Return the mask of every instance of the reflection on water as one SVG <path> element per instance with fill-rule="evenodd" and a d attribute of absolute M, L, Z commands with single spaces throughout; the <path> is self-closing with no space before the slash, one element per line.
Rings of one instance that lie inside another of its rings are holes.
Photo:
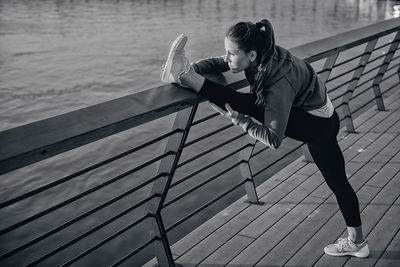
<path fill-rule="evenodd" d="M 195 60 L 224 53 L 223 41 L 225 29 L 234 22 L 242 20 L 255 22 L 267 17 L 271 20 L 275 28 L 277 43 L 288 48 L 382 20 L 398 16 L 399 8 L 395 1 L 353 0 L 213 0 L 157 0 L 107 1 L 97 0 L 75 1 L 38 0 L 24 1 L 0 0 L 0 130 L 2 130 L 105 101 L 160 85 L 159 71 L 166 58 L 170 44 L 180 32 L 186 32 L 189 37 L 186 51 L 189 58 Z M 29 168 L 1 177 L 1 201 L 47 183 L 100 160 L 140 143 L 150 135 L 157 134 L 160 128 L 170 128 L 170 121 L 157 121 L 149 128 L 119 135 L 114 139 L 67 153 L 66 160 L 70 165 L 64 164 L 64 159 L 52 159 L 49 165 Z M 22 218 L 78 193 L 133 166 L 136 158 L 117 163 L 115 169 L 107 168 L 89 174 L 57 189 L 51 190 L 39 199 L 30 199 L 16 207 L 12 213 L 2 210 L 1 228 L 18 218 Z M 27 238 L 27 233 L 44 232 L 66 220 L 65 215 L 74 212 L 79 214 L 87 208 L 110 199 L 112 195 L 127 189 L 134 179 L 152 177 L 146 173 L 125 180 L 119 185 L 103 191 L 70 207 L 63 208 L 62 213 L 54 215 L 54 219 L 44 218 L 29 229 L 22 229 L 19 233 L 0 239 L 0 255 L 4 252 L 6 245 L 18 245 Z M 123 249 L 127 253 L 132 250 L 132 240 L 146 240 L 147 236 L 134 235 L 130 238 L 120 239 L 88 259 L 91 264 L 104 264 Z M 20 265 L 26 258 L 40 255 L 54 248 L 54 244 L 66 242 L 71 234 L 63 233 L 34 249 L 24 251 L 23 257 L 18 257 L 14 260 Z M 68 252 L 49 259 L 49 263 L 59 264 L 69 257 L 85 249 L 86 239 Z M 69 230 L 79 234 L 85 226 L 93 224 L 93 218 Z M 186 209 L 198 200 L 194 198 L 184 203 Z M 127 207 L 114 207 L 109 213 L 114 213 Z M 173 219 L 183 217 L 173 213 L 167 213 Z M 119 205 L 128 205 L 136 200 L 131 199 Z M 110 214 L 96 214 L 96 218 L 106 217 Z M 150 157 L 150 151 L 139 156 Z M 215 195 L 212 187 L 208 195 Z M 146 196 L 146 192 L 141 192 L 141 197 Z M 119 225 L 115 229 L 123 228 Z"/>
<path fill-rule="evenodd" d="M 234 22 L 241 20 L 256 21 L 268 17 L 274 25 L 278 43 L 288 48 L 304 43 L 395 16 L 395 2 L 367 0 L 337 0 L 333 1 L 301 0 L 240 1 L 236 0 L 161 1 L 157 0 L 113 1 L 23 1 L 1 0 L 0 5 L 0 107 L 1 120 L 0 130 L 80 108 L 159 85 L 159 68 L 165 59 L 169 44 L 180 32 L 186 32 L 190 37 L 187 50 L 189 58 L 194 60 L 211 55 L 223 54 L 223 37 L 225 29 Z"/>

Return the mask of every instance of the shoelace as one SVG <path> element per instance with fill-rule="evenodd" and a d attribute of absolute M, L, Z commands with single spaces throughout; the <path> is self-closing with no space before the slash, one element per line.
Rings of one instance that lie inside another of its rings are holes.
<path fill-rule="evenodd" d="M 182 72 L 180 73 L 179 74 L 177 78 L 178 78 L 178 81 L 181 86 L 182 84 L 181 79 L 181 75 L 186 74 L 188 72 L 189 72 L 191 65 L 188 59 L 189 58 L 184 57 L 183 68 Z"/>
<path fill-rule="evenodd" d="M 338 244 L 336 245 L 340 248 L 339 249 L 343 251 L 345 248 L 349 248 L 350 247 L 348 238 L 339 238 L 338 240 Z"/>

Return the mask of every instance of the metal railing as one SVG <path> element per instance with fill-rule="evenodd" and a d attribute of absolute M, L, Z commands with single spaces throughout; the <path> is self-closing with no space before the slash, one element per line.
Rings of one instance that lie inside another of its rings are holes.
<path fill-rule="evenodd" d="M 213 112 L 204 108 L 204 100 L 191 91 L 170 84 L 159 87 L 65 114 L 0 132 L 0 174 L 12 176 L 16 171 L 26 168 L 35 163 L 41 164 L 49 159 L 93 142 L 110 138 L 121 132 L 140 127 L 171 114 L 175 114 L 172 129 L 123 152 L 85 167 L 61 178 L 50 181 L 31 190 L 4 200 L 0 204 L 0 209 L 5 216 L 27 203 L 60 186 L 64 186 L 82 176 L 121 160 L 136 163 L 135 167 L 131 167 L 85 190 L 54 203 L 48 203 L 40 212 L 33 209 L 20 219 L 2 224 L 0 231 L 1 255 L 0 264 L 18 263 L 30 266 L 40 264 L 52 259 L 51 264 L 67 266 L 82 260 L 134 229 L 140 229 L 140 238 L 137 230 L 131 238 L 141 240 L 137 244 L 129 243 L 128 251 L 113 260 L 113 266 L 127 263 L 145 250 L 150 251 L 147 258 L 155 256 L 161 266 L 174 266 L 174 257 L 170 248 L 171 239 L 168 235 L 220 200 L 234 192 L 244 189 L 250 203 L 259 204 L 254 179 L 305 146 L 299 143 L 293 145 L 279 156 L 256 170 L 254 162 L 261 155 L 264 159 L 271 150 L 260 145 Z M 399 85 L 400 73 L 399 47 L 400 37 L 400 19 L 392 19 L 290 49 L 293 54 L 311 63 L 327 86 L 329 94 L 347 130 L 354 133 L 353 117 L 375 103 L 379 110 L 385 110 L 383 96 L 389 94 Z M 79 206 L 82 200 L 119 182 L 130 180 L 135 174 L 135 185 L 127 186 L 127 190 L 105 200 L 61 222 L 57 221 L 38 232 L 28 230 L 32 225 L 52 214 L 66 213 L 70 205 Z M 165 213 L 175 204 L 179 210 L 195 192 L 203 192 L 212 183 L 223 179 L 224 175 L 241 178 L 217 195 L 208 194 L 210 200 L 203 196 L 206 202 L 182 214 L 181 218 L 168 218 L 168 224 Z M 209 75 L 208 78 L 238 90 L 249 86 L 243 76 L 227 73 L 223 75 Z M 66 234 L 55 242 L 53 237 L 77 224 L 81 230 L 84 220 L 93 219 L 93 224 L 74 234 Z M 117 204 L 122 207 L 104 220 L 96 214 Z M 100 236 L 99 240 L 88 242 L 69 253 L 70 248 L 93 236 Z M 156 154 L 150 158 L 138 163 L 135 155 L 147 155 L 146 149 Z M 103 230 L 122 219 L 128 224 L 107 231 Z M 8 241 L 21 236 L 26 240 L 17 244 Z M 133 205 L 127 198 L 137 196 Z M 311 161 L 308 151 L 304 149 L 306 159 Z M 41 247 L 40 256 L 33 247 Z M 139 194 L 144 188 L 148 188 L 147 192 Z M 50 245 L 42 245 L 47 239 Z M 145 177 L 140 177 L 145 169 Z M 198 181 L 194 177 L 203 177 Z"/>

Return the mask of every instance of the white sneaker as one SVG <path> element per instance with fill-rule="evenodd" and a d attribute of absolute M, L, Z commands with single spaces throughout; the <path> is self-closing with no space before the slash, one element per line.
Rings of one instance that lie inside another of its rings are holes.
<path fill-rule="evenodd" d="M 173 43 L 170 49 L 170 51 L 166 62 L 162 69 L 161 78 L 163 82 L 170 83 L 176 83 L 183 86 L 180 79 L 181 75 L 188 72 L 191 66 L 188 60 L 185 55 L 184 47 L 188 39 L 187 34 L 181 34 Z"/>
<path fill-rule="evenodd" d="M 339 238 L 337 242 L 329 245 L 324 248 L 324 252 L 329 255 L 336 256 L 353 256 L 357 257 L 362 258 L 368 257 L 370 252 L 368 246 L 366 239 L 365 241 L 360 244 L 356 244 L 353 242 L 347 237 L 348 238 Z"/>

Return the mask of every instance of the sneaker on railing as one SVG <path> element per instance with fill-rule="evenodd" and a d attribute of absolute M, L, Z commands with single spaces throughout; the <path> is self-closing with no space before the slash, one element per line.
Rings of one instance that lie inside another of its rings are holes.
<path fill-rule="evenodd" d="M 185 56 L 185 52 L 184 47 L 188 39 L 187 34 L 181 34 L 173 43 L 170 50 L 167 60 L 165 64 L 162 68 L 161 78 L 163 82 L 170 83 L 176 83 L 181 86 L 188 87 L 183 85 L 180 79 L 181 75 L 188 72 L 191 66 L 189 61 L 187 57 Z"/>
<path fill-rule="evenodd" d="M 369 256 L 369 250 L 368 245 L 366 240 L 360 244 L 356 244 L 353 242 L 347 237 L 348 238 L 339 238 L 337 242 L 329 245 L 324 248 L 324 252 L 329 255 L 336 256 L 353 256 L 361 258 L 364 258 Z"/>

